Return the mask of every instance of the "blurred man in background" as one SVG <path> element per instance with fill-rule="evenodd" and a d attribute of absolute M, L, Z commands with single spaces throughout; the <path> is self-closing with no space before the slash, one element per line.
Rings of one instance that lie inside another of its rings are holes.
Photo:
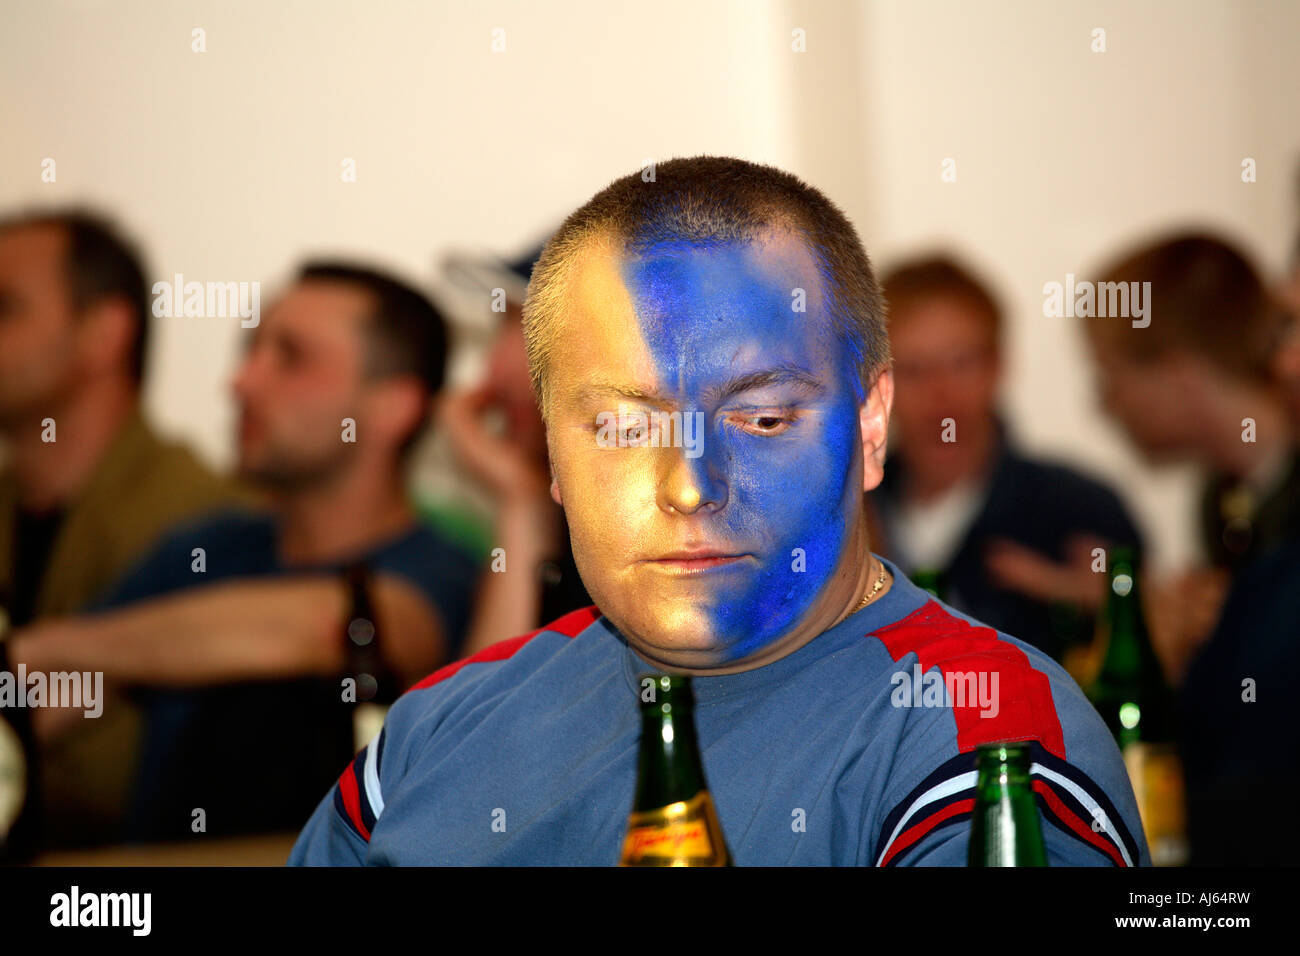
<path fill-rule="evenodd" d="M 401 689 L 456 654 L 464 630 L 475 569 L 470 559 L 415 520 L 405 490 L 405 463 L 445 373 L 446 332 L 442 316 L 424 296 L 387 275 L 349 264 L 323 263 L 304 266 L 296 282 L 261 320 L 234 384 L 240 406 L 239 465 L 242 476 L 268 493 L 270 512 L 222 512 L 176 531 L 117 586 L 95 615 L 33 626 L 14 637 L 12 656 L 32 670 L 101 670 L 107 681 L 138 687 L 148 709 L 148 723 L 127 830 L 132 839 L 179 838 L 201 830 L 214 835 L 296 828 L 353 753 L 352 708 L 344 679 L 375 671 L 376 660 L 360 661 L 371 636 L 350 634 L 349 620 L 372 619 L 380 669 Z M 46 737 L 58 731 L 46 715 Z"/>
<path fill-rule="evenodd" d="M 1110 489 L 1063 466 L 1029 459 L 1018 451 L 996 409 L 1001 375 L 1001 311 L 988 289 L 966 269 L 946 257 L 932 257 L 906 263 L 887 273 L 883 281 L 897 386 L 894 414 L 896 431 L 889 469 L 873 498 L 883 523 L 889 555 L 910 573 L 938 572 L 946 587 L 944 597 L 957 608 L 1004 631 L 1018 635 L 1061 661 L 1067 646 L 1091 636 L 1089 616 L 1101 603 L 1103 577 L 1091 572 L 1093 549 L 1117 543 L 1138 544 L 1138 532 L 1123 505 Z"/>
<path fill-rule="evenodd" d="M 144 269 L 135 252 L 107 222 L 85 211 L 26 214 L 0 223 L 0 428 L 8 458 L 0 474 L 0 604 L 16 628 L 42 617 L 78 613 L 100 596 L 175 523 L 237 498 L 234 487 L 214 474 L 185 448 L 162 441 L 141 415 L 140 397 L 148 337 L 149 300 Z M 82 721 L 43 756 L 43 803 L 49 824 L 75 840 L 91 837 L 107 823 L 100 807 L 122 806 L 130 774 L 120 758 L 140 731 L 137 710 L 115 697 L 98 720 Z M 103 802 L 86 803 L 86 793 L 95 793 Z"/>
<path fill-rule="evenodd" d="M 1183 758 L 1187 776 L 1188 819 L 1193 865 L 1294 864 L 1300 856 L 1300 824 L 1291 815 L 1259 812 L 1280 794 L 1294 792 L 1300 784 L 1300 745 L 1294 732 L 1294 703 L 1300 692 L 1300 535 L 1293 526 L 1284 541 L 1243 566 L 1237 573 L 1215 629 L 1190 664 L 1182 689 Z M 1300 246 L 1298 242 L 1290 276 L 1278 288 L 1279 311 L 1273 365 L 1296 435 L 1300 435 Z"/>
<path fill-rule="evenodd" d="M 1207 473 L 1199 512 L 1204 564 L 1149 592 L 1153 643 L 1172 682 L 1179 682 L 1193 653 L 1219 618 L 1231 574 L 1300 531 L 1300 467 L 1282 395 L 1272 369 L 1277 341 L 1277 310 L 1258 272 L 1240 251 L 1216 237 L 1199 234 L 1174 235 L 1125 253 L 1097 272 L 1100 282 L 1151 283 L 1150 324 L 1142 328 L 1121 317 L 1095 317 L 1086 322 L 1105 406 L 1150 463 L 1193 462 Z"/>

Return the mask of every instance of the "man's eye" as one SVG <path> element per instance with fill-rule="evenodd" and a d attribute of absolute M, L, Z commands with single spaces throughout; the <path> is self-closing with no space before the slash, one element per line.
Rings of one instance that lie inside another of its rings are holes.
<path fill-rule="evenodd" d="M 654 432 L 652 424 L 644 419 L 629 417 L 621 419 L 606 418 L 599 415 L 594 422 L 586 426 L 588 430 L 595 435 L 597 442 L 622 448 L 644 446 L 652 443 Z"/>
<path fill-rule="evenodd" d="M 770 436 L 780 434 L 786 431 L 796 421 L 795 416 L 771 413 L 773 414 L 761 414 L 737 415 L 732 418 L 737 425 L 750 434 Z"/>
<path fill-rule="evenodd" d="M 291 343 L 280 343 L 276 351 L 279 363 L 283 367 L 288 368 L 292 368 L 302 364 L 304 356 L 302 349 L 296 345 Z"/>
<path fill-rule="evenodd" d="M 638 445 L 646 441 L 649 436 L 649 431 L 648 427 L 642 424 L 637 424 L 628 426 L 620 430 L 620 436 L 621 440 L 630 445 Z"/>

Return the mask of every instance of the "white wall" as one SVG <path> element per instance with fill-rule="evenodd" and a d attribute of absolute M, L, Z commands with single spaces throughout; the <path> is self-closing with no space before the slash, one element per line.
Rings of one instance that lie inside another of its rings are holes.
<path fill-rule="evenodd" d="M 1293 97 L 1300 75 L 1293 53 L 1300 8 L 1294 3 L 884 3 L 685 0 L 619 5 L 600 2 L 258 2 L 51 0 L 7 7 L 0 17 L 0 207 L 87 199 L 117 215 L 146 246 L 154 276 L 273 282 L 306 253 L 359 253 L 433 284 L 436 259 L 453 246 L 519 251 L 613 178 L 654 159 L 709 151 L 783 165 L 822 188 L 848 211 L 880 264 L 938 241 L 955 246 L 990 272 L 1012 313 L 1009 409 L 1026 443 L 1112 474 L 1141 509 L 1166 563 L 1187 552 L 1186 483 L 1146 477 L 1094 414 L 1075 326 L 1041 317 L 1041 283 L 1084 268 L 1118 241 L 1190 217 L 1225 227 L 1276 267 L 1293 228 L 1288 187 L 1299 148 Z M 229 462 L 227 381 L 240 347 L 237 319 L 159 319 L 147 400 L 156 421 L 218 463 Z M 1246 154 L 1259 160 L 1260 183 L 1241 185 L 1237 165 Z M 1106 27 L 1109 52 L 1089 53 L 1089 30 Z M 940 183 L 939 160 L 957 159 L 958 183 Z M 340 182 L 342 158 L 356 158 L 358 182 Z M 58 182 L 41 184 L 40 163 L 55 158 Z M 505 28 L 506 52 L 491 53 L 492 28 Z M 791 51 L 793 29 L 807 30 L 807 53 Z M 206 53 L 191 52 L 193 28 L 206 29 Z"/>

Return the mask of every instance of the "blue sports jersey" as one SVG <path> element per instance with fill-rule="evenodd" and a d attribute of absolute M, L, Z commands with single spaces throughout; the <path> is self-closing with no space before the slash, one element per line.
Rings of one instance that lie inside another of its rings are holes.
<path fill-rule="evenodd" d="M 1101 719 L 1065 671 L 1034 647 L 981 625 L 932 599 L 887 563 L 895 582 L 886 594 L 779 661 L 743 673 L 693 678 L 695 718 L 705 775 L 737 865 L 965 865 L 974 796 L 974 747 L 999 740 L 1032 740 L 1032 773 L 1049 861 L 1053 865 L 1139 865 L 1150 861 L 1121 754 Z M 353 761 L 317 807 L 291 852 L 291 865 L 612 865 L 618 861 L 637 778 L 640 676 L 652 671 L 594 605 L 441 669 L 407 692 L 390 710 L 384 729 Z"/>

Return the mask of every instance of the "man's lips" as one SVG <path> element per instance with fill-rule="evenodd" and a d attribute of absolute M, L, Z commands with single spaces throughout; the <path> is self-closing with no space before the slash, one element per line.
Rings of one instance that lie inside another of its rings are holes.
<path fill-rule="evenodd" d="M 726 567 L 736 564 L 751 556 L 745 553 L 732 553 L 713 550 L 698 550 L 694 551 L 675 551 L 653 559 L 648 559 L 645 563 L 658 568 L 680 572 L 697 572 Z"/>

